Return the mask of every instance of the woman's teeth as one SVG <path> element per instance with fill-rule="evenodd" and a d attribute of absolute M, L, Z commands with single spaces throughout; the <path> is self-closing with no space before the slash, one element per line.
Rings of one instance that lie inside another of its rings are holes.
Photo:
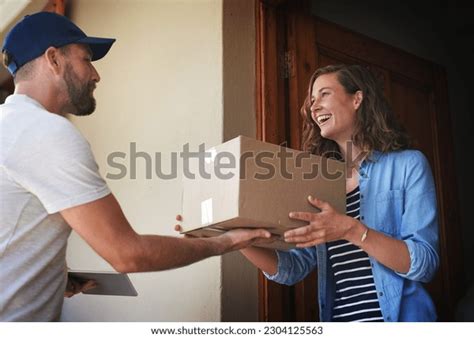
<path fill-rule="evenodd" d="M 322 124 L 327 121 L 327 120 L 331 118 L 331 115 L 329 114 L 323 114 L 325 115 L 321 115 L 317 117 L 317 120 L 318 124 Z"/>

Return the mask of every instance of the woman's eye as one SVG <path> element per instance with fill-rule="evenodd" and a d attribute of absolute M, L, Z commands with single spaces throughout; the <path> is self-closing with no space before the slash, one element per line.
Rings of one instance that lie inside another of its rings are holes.
<path fill-rule="evenodd" d="M 329 94 L 329 92 L 322 92 L 321 95 L 323 97 Z"/>

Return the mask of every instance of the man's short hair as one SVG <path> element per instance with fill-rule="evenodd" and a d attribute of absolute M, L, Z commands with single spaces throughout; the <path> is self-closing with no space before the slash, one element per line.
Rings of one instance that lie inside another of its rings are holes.
<path fill-rule="evenodd" d="M 28 62 L 20 67 L 16 72 L 16 73 L 12 75 L 15 83 L 26 80 L 30 80 L 34 73 L 35 62 L 39 57 Z M 8 52 L 4 51 L 3 54 L 3 64 L 6 68 L 10 61 L 11 57 Z M 66 45 L 57 49 L 64 55 L 68 54 L 70 45 Z"/>
<path fill-rule="evenodd" d="M 38 58 L 35 58 L 20 67 L 15 74 L 12 75 L 15 84 L 20 81 L 24 80 L 28 80 L 32 78 L 32 76 L 34 73 L 34 65 L 37 59 Z M 5 51 L 1 54 L 3 54 L 3 64 L 6 69 L 9 63 L 10 65 L 11 55 L 7 52 Z"/>

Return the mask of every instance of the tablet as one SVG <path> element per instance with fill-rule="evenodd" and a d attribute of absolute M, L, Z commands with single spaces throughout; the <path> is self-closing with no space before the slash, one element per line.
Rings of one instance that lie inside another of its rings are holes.
<path fill-rule="evenodd" d="M 131 296 L 137 296 L 138 294 L 130 280 L 127 274 L 125 274 L 114 272 L 104 272 L 82 271 L 76 271 L 70 270 L 68 272 L 68 276 L 79 280 L 93 280 L 97 282 L 97 287 L 83 292 L 84 294 L 97 295 Z"/>

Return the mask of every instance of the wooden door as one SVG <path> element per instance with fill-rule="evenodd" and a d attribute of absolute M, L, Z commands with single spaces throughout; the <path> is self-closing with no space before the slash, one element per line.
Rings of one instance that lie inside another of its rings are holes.
<path fill-rule="evenodd" d="M 431 165 L 436 183 L 440 223 L 440 246 L 441 266 L 435 278 L 427 287 L 436 304 L 440 321 L 451 321 L 455 306 L 462 293 L 462 261 L 459 228 L 460 227 L 450 121 L 447 98 L 446 74 L 442 67 L 383 43 L 310 15 L 308 1 L 281 1 L 257 1 L 258 41 L 258 62 L 257 66 L 258 82 L 258 135 L 262 140 L 280 144 L 285 143 L 290 147 L 299 149 L 301 143 L 302 119 L 299 112 L 307 92 L 308 81 L 315 69 L 326 65 L 343 63 L 368 65 L 383 81 L 385 93 L 394 110 L 414 141 L 414 146 L 426 155 Z M 313 273 L 294 287 L 287 287 L 265 280 L 262 274 L 259 278 L 260 321 L 318 321 L 316 275 Z"/>

